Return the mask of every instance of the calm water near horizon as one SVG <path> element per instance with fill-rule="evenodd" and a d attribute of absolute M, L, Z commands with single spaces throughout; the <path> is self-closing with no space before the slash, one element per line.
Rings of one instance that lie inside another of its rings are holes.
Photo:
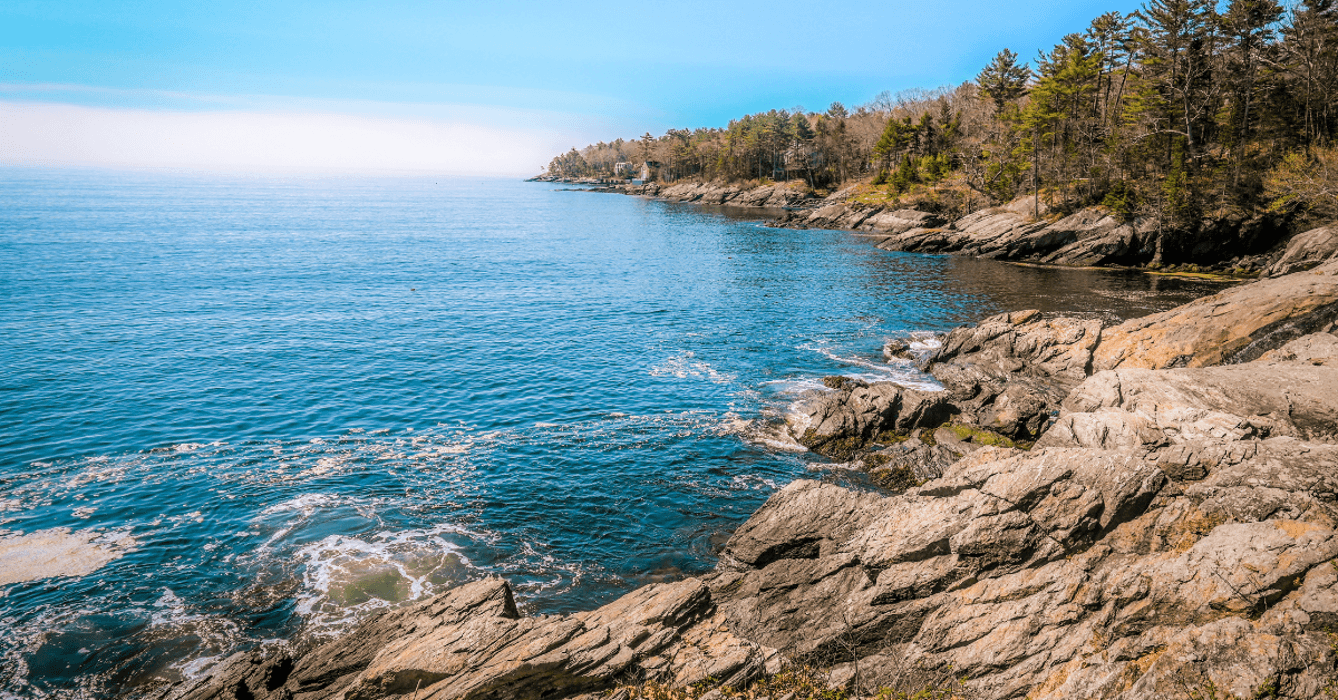
<path fill-rule="evenodd" d="M 105 697 L 156 679 L 197 673 L 225 654 L 268 640 L 337 633 L 362 615 L 492 573 L 509 578 L 525 612 L 564 612 L 598 606 L 641 584 L 707 571 L 728 534 L 784 483 L 827 473 L 823 462 L 789 444 L 779 426 L 787 407 L 831 373 L 926 383 L 911 367 L 881 361 L 883 339 L 951 328 L 1001 311 L 1028 308 L 1136 317 L 1217 290 L 1212 284 L 1125 273 L 1029 268 L 984 261 L 883 252 L 847 232 L 771 230 L 744 213 L 504 180 L 419 178 L 260 178 L 0 168 L 0 537 L 46 531 L 97 536 L 126 553 L 88 576 L 0 584 L 0 698 Z"/>

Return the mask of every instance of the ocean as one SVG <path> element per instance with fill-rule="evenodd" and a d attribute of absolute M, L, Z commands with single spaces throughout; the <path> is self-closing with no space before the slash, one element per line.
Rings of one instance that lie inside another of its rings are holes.
<path fill-rule="evenodd" d="M 909 363 L 882 360 L 883 341 L 900 336 L 931 348 L 934 334 L 1002 311 L 1028 308 L 1128 318 L 1173 306 L 1219 288 L 1212 284 L 1120 272 L 1046 269 L 975 260 L 884 252 L 854 233 L 767 229 L 764 212 L 672 204 L 551 184 L 475 178 L 298 176 L 275 177 L 0 168 L 0 564 L 0 677 L 0 698 L 105 698 L 197 674 L 231 652 L 261 644 L 336 635 L 364 616 L 490 574 L 511 580 L 523 613 L 558 613 L 597 607 L 638 586 L 709 571 L 723 542 L 772 492 L 796 478 L 820 478 L 860 484 L 859 474 L 803 451 L 783 431 L 785 413 L 828 374 L 936 387 Z M 25 580 L 15 562 L 35 561 L 55 551 L 70 575 Z"/>

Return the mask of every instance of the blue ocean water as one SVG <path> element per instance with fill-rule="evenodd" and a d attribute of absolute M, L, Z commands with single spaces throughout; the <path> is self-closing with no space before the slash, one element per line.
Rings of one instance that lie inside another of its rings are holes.
<path fill-rule="evenodd" d="M 1004 310 L 1030 308 L 1135 317 L 1215 290 L 1210 285 L 1124 273 L 1028 268 L 991 262 L 882 252 L 852 233 L 766 229 L 762 213 L 682 205 L 505 180 L 411 178 L 259 177 L 0 168 L 0 537 L 50 533 L 116 556 L 91 574 L 0 584 L 0 698 L 107 697 L 200 671 L 229 652 L 270 640 L 337 633 L 365 614 L 487 574 L 507 576 L 529 613 L 591 608 L 641 584 L 707 571 L 723 541 L 769 494 L 792 479 L 839 473 L 788 441 L 780 424 L 787 407 L 831 373 L 926 383 L 910 366 L 882 362 L 884 339 L 950 328 Z"/>

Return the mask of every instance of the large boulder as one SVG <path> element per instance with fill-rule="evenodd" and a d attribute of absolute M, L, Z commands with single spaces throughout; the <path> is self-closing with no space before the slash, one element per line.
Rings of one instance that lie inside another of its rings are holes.
<path fill-rule="evenodd" d="M 1096 447 L 1114 449 L 1221 443 L 1289 435 L 1322 442 L 1338 438 L 1338 373 L 1329 367 L 1307 363 L 1255 363 L 1207 368 L 1165 370 L 1125 369 L 1097 373 L 1073 392 L 1062 403 L 1063 410 L 1055 425 L 1036 443 L 1040 446 Z"/>
<path fill-rule="evenodd" d="M 905 437 L 918 428 L 934 427 L 948 420 L 951 414 L 951 407 L 943 393 L 910 389 L 889 382 L 867 383 L 850 380 L 837 381 L 838 390 L 816 396 L 800 406 L 790 424 L 790 429 L 797 441 L 817 453 L 840 459 L 847 459 L 871 443 Z"/>
<path fill-rule="evenodd" d="M 1146 249 L 1147 236 L 1132 223 L 1123 222 L 1110 215 L 1104 208 L 1095 207 L 1082 210 L 1046 228 L 1052 236 L 1061 233 L 1066 233 L 1067 242 L 1061 247 L 1039 258 L 1041 262 L 1075 266 L 1093 266 L 1131 263 L 1150 257 L 1151 252 Z"/>
<path fill-rule="evenodd" d="M 1301 336 L 1332 328 L 1338 320 L 1338 261 L 1330 261 L 1315 269 L 1230 288 L 1170 310 L 1130 321 L 1105 329 L 1093 357 L 1093 369 L 1200 367 L 1252 360 Z"/>
<path fill-rule="evenodd" d="M 929 228 L 941 225 L 944 220 L 940 217 L 930 213 L 913 210 L 899 209 L 897 210 L 880 210 L 861 221 L 858 226 L 858 230 L 897 235 L 918 228 Z"/>
<path fill-rule="evenodd" d="M 1291 239 L 1281 257 L 1263 273 L 1267 277 L 1276 277 L 1310 269 L 1333 258 L 1338 255 L 1338 225 L 1329 225 L 1298 234 Z"/>
<path fill-rule="evenodd" d="M 947 387 L 963 421 L 1021 440 L 1034 440 L 1044 429 L 1066 394 L 1087 376 L 1093 352 L 1101 338 L 1103 324 L 1101 320 L 1066 317 L 1047 317 L 1035 311 L 1020 311 L 988 318 L 975 325 L 953 330 L 929 361 L 929 372 Z"/>
<path fill-rule="evenodd" d="M 1046 222 L 1032 220 L 1028 216 L 1011 211 L 1005 207 L 994 207 L 973 213 L 954 222 L 951 227 L 965 236 L 961 252 L 968 255 L 997 258 L 1011 258 L 1010 250 L 1018 242 L 1045 228 Z"/>

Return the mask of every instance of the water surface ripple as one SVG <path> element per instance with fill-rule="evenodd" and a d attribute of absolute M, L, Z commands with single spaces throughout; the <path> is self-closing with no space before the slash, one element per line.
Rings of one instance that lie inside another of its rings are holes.
<path fill-rule="evenodd" d="M 498 180 L 409 178 L 253 178 L 5 168 L 0 179 L 0 536 L 55 531 L 116 547 L 121 556 L 89 575 L 0 585 L 0 698 L 98 697 L 197 672 L 222 655 L 266 640 L 335 633 L 362 615 L 492 572 L 510 578 L 526 611 L 561 612 L 599 605 L 636 586 L 708 570 L 723 539 L 778 487 L 823 467 L 779 438 L 774 424 L 794 397 L 828 373 L 924 380 L 907 367 L 883 365 L 878 353 L 886 337 L 941 330 L 1002 310 L 1031 307 L 1129 316 L 1167 307 L 1211 288 L 1136 275 L 1032 269 L 979 261 L 881 252 L 849 233 L 765 229 L 747 214 Z"/>

